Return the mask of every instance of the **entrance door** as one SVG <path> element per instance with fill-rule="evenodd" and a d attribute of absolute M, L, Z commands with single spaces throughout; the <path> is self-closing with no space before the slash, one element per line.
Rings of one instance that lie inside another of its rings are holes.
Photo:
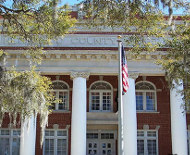
<path fill-rule="evenodd" d="M 88 141 L 87 142 L 87 155 L 99 155 L 99 145 L 98 141 L 94 140 L 96 141 L 92 141 L 90 140 Z"/>
<path fill-rule="evenodd" d="M 102 132 L 98 131 L 96 132 L 88 132 L 87 135 L 87 153 L 85 154 L 90 155 L 113 155 L 117 154 L 115 152 L 115 140 L 116 140 L 115 138 L 116 136 L 114 132 Z"/>
<path fill-rule="evenodd" d="M 114 147 L 115 147 L 114 143 L 110 140 L 101 140 L 101 142 L 100 146 L 101 148 L 100 147 L 101 152 L 100 154 L 103 155 L 113 155 L 114 151 Z"/>

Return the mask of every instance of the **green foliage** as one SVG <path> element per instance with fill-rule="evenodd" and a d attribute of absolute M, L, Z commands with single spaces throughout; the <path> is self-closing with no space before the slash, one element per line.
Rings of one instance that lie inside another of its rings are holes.
<path fill-rule="evenodd" d="M 174 32 L 170 34 L 170 38 L 169 39 L 165 39 L 165 44 L 161 46 L 164 46 L 168 48 L 167 52 L 163 59 L 158 61 L 157 63 L 162 66 L 166 73 L 168 81 L 170 82 L 171 87 L 173 87 L 172 82 L 174 80 L 177 84 L 179 80 L 179 79 L 183 80 L 184 86 L 184 91 L 180 93 L 184 94 L 184 98 L 186 101 L 186 103 L 188 103 L 190 99 L 190 25 L 189 21 L 190 17 L 187 16 L 183 18 L 183 22 L 180 24 L 176 25 L 175 30 Z"/>
<path fill-rule="evenodd" d="M 31 71 L 17 72 L 16 72 L 14 68 L 12 70 L 8 71 L 5 70 L 1 68 L 0 77 L 0 127 L 1 125 L 4 117 L 6 113 L 9 114 L 10 122 L 11 124 L 13 121 L 13 125 L 16 126 L 17 121 L 16 121 L 18 116 L 20 116 L 20 121 L 24 121 L 30 117 L 33 116 L 37 116 L 35 115 L 40 114 L 41 125 L 42 131 L 43 132 L 48 122 L 49 107 L 53 99 L 53 97 L 50 93 L 51 89 L 50 90 L 51 81 L 47 77 L 43 76 L 36 72 L 34 67 Z M 41 141 L 43 140 L 43 133 L 42 137 Z"/>
<path fill-rule="evenodd" d="M 150 3 L 143 1 L 119 1 L 111 0 L 107 1 L 101 0 L 93 0 L 91 1 L 85 1 L 83 10 L 86 15 L 86 24 L 90 27 L 98 27 L 99 29 L 110 28 L 114 31 L 117 30 L 130 34 L 125 37 L 125 40 L 131 49 L 132 52 L 139 54 L 142 50 L 151 51 L 155 51 L 158 46 L 155 44 L 147 41 L 147 38 L 156 37 L 162 37 L 165 32 L 165 28 L 164 17 L 161 11 L 156 7 Z"/>
<path fill-rule="evenodd" d="M 185 85 L 183 93 L 185 101 L 190 101 L 190 23 L 189 25 L 190 19 L 190 2 L 183 0 L 158 0 L 150 1 L 146 0 L 144 1 L 128 0 L 124 1 L 120 0 L 83 0 L 84 6 L 83 10 L 86 16 L 86 23 L 90 27 L 108 28 L 112 28 L 113 32 L 115 30 L 128 33 L 124 38 L 128 47 L 132 47 L 130 51 L 137 55 L 142 53 L 141 52 L 149 54 L 150 52 L 154 52 L 163 47 L 168 49 L 164 54 L 164 58 L 156 62 L 162 66 L 163 70 L 166 72 L 166 76 L 172 89 L 172 80 L 179 84 L 179 79 L 183 80 L 184 85 Z M 181 22 L 175 23 L 176 18 L 173 14 L 173 9 L 179 9 L 183 10 L 183 14 L 181 17 Z M 160 4 L 164 8 L 168 9 L 167 19 Z M 158 41 L 160 38 L 162 41 Z"/>
<path fill-rule="evenodd" d="M 42 59 L 42 54 L 44 54 L 43 46 L 50 45 L 52 40 L 56 39 L 61 36 L 63 36 L 71 30 L 75 23 L 77 19 L 71 18 L 70 13 L 66 5 L 62 6 L 58 5 L 58 0 L 12 0 L 14 1 L 6 0 L 0 0 L 0 16 L 2 17 L 1 28 L 2 26 L 1 33 L 8 35 L 12 40 L 10 41 L 14 42 L 14 39 L 18 39 L 22 41 L 28 47 L 24 54 L 30 56 L 30 62 L 40 63 Z M 0 127 L 1 125 L 5 114 L 9 114 L 10 121 L 15 126 L 17 122 L 16 121 L 18 116 L 20 116 L 20 121 L 24 121 L 34 115 L 40 114 L 40 118 L 41 122 L 40 124 L 42 129 L 41 142 L 42 143 L 45 128 L 48 122 L 49 107 L 54 99 L 50 92 L 50 88 L 51 82 L 48 78 L 40 75 L 40 73 L 36 72 L 34 67 L 30 71 L 18 72 L 14 69 L 7 71 L 5 67 L 6 58 L 6 54 L 4 51 L 0 51 L 0 62 L 2 63 L 0 69 Z"/>
<path fill-rule="evenodd" d="M 13 3 L 9 8 L 4 5 L 0 5 L 0 10 L 1 10 L 0 14 L 3 18 L 2 26 L 3 26 L 2 32 L 7 34 L 14 38 L 18 38 L 32 46 L 36 45 L 40 46 L 41 45 L 49 44 L 51 39 L 54 39 L 67 33 L 70 27 L 72 27 L 76 20 L 72 18 L 67 10 L 67 6 L 58 7 L 53 5 L 52 2 L 57 1 L 55 0 L 48 1 L 36 0 L 30 1 L 17 0 L 15 5 L 15 3 Z M 56 8 L 56 13 L 55 10 L 55 6 Z M 24 2 L 29 2 L 27 3 Z"/>
<path fill-rule="evenodd" d="M 51 40 L 58 38 L 56 37 L 64 36 L 73 26 L 77 19 L 71 18 L 68 9 L 66 5 L 62 6 L 58 6 L 57 1 L 58 0 L 14 0 L 10 7 L 7 6 L 6 3 L 9 0 L 0 1 L 0 16 L 3 17 L 1 25 L 2 27 L 2 33 L 7 35 L 13 39 L 18 39 L 25 43 L 29 49 L 27 54 L 31 54 L 35 55 L 38 47 L 40 52 L 44 46 L 51 44 Z M 40 55 L 38 52 L 38 58 Z"/>

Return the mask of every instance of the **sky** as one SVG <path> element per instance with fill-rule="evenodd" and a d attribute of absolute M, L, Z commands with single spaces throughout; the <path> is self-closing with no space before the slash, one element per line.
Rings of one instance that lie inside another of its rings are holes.
<path fill-rule="evenodd" d="M 63 3 L 68 3 L 66 4 L 72 5 L 76 4 L 82 1 L 83 0 L 63 0 Z"/>
<path fill-rule="evenodd" d="M 78 3 L 82 1 L 83 0 L 60 0 L 61 4 L 66 4 L 73 5 Z M 181 9 L 177 10 L 174 10 L 174 14 L 175 14 L 179 15 L 183 13 L 183 10 L 179 10 Z M 7 0 L 7 6 L 9 6 L 13 0 Z M 164 13 L 167 14 L 168 12 L 168 10 L 166 9 L 164 9 Z M 186 0 L 189 1 L 190 1 L 190 0 Z"/>
<path fill-rule="evenodd" d="M 82 1 L 83 0 L 61 0 L 63 4 L 67 4 L 72 5 L 76 4 Z M 174 14 L 179 15 L 183 13 L 183 10 L 181 9 L 177 9 L 179 10 L 174 10 Z M 164 10 L 165 15 L 166 14 L 168 13 L 168 9 L 166 7 Z"/>

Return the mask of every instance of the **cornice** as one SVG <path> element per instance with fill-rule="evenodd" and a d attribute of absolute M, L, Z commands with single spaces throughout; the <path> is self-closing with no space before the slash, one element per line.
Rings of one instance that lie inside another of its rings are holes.
<path fill-rule="evenodd" d="M 43 60 L 66 60 L 73 61 L 71 60 L 87 61 L 91 60 L 92 61 L 107 61 L 105 60 L 112 61 L 118 61 L 118 51 L 104 50 L 83 50 L 79 51 L 73 50 L 51 50 L 53 51 L 49 51 L 44 54 L 43 55 Z M 129 52 L 126 52 L 126 54 L 127 60 L 134 61 L 151 61 L 155 60 L 164 59 L 165 52 L 161 51 L 158 51 L 158 52 L 147 54 L 144 52 L 143 52 L 139 55 L 135 55 Z M 5 51 L 10 54 L 8 56 L 7 58 L 11 60 L 22 60 L 29 59 L 29 56 L 28 56 L 24 54 L 24 50 L 14 51 L 9 50 Z"/>

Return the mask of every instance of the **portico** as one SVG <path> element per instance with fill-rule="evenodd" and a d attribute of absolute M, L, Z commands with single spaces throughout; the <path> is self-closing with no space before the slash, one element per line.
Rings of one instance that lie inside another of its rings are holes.
<path fill-rule="evenodd" d="M 56 76 L 60 76 L 58 82 L 63 83 L 67 86 L 64 90 L 58 90 L 62 92 L 67 92 L 67 98 L 63 94 L 59 96 L 68 100 L 68 109 L 55 109 L 50 117 L 50 121 L 45 143 L 55 142 L 54 152 L 58 151 L 58 144 L 62 143 L 65 148 L 68 155 L 81 155 L 90 154 L 90 151 L 101 150 L 101 154 L 104 150 L 107 154 L 111 151 L 111 155 L 117 155 L 118 131 L 118 119 L 117 110 L 118 106 L 115 100 L 117 92 L 118 58 L 117 43 L 113 43 L 117 40 L 117 35 L 101 34 L 70 34 L 64 40 L 60 39 L 52 45 L 52 48 L 46 47 L 48 52 L 44 54 L 44 60 L 40 66 L 39 64 L 37 69 L 44 75 L 51 77 L 52 81 L 56 81 Z M 187 138 L 185 135 L 187 131 L 186 118 L 181 108 L 182 98 L 173 88 L 169 94 L 167 83 L 164 78 L 164 72 L 152 61 L 161 57 L 163 52 L 161 51 L 149 55 L 143 54 L 136 57 L 128 51 L 127 56 L 130 79 L 130 87 L 128 92 L 124 97 L 124 143 L 125 155 L 137 154 L 138 152 L 146 154 L 149 150 L 154 154 L 159 155 L 171 153 L 170 149 L 172 148 L 174 154 L 187 155 Z M 7 67 L 11 67 L 12 65 L 16 65 L 17 70 L 25 70 L 29 68 L 28 59 L 19 48 L 26 46 L 16 42 L 14 50 L 12 46 L 6 51 L 9 52 Z M 40 145 L 35 148 L 40 155 Z M 132 73 L 138 73 L 138 77 L 132 77 Z M 37 136 L 37 141 L 36 145 L 39 145 L 39 136 Z M 138 81 L 138 92 L 135 87 Z M 22 146 L 21 151 L 25 149 L 22 141 Z M 136 102 L 136 96 L 138 96 L 138 106 Z M 62 132 L 61 137 L 55 135 Z M 35 143 L 35 137 L 33 137 L 32 144 Z M 35 128 L 33 128 L 31 133 L 35 133 Z M 5 39 L 5 45 L 9 46 Z M 60 137 L 63 139 L 58 143 Z M 34 152 L 34 145 L 31 152 Z M 59 128 L 54 128 L 58 124 Z M 168 150 L 164 149 L 166 145 Z M 171 105 L 171 112 L 169 109 Z M 172 132 L 170 135 L 170 128 Z"/>

